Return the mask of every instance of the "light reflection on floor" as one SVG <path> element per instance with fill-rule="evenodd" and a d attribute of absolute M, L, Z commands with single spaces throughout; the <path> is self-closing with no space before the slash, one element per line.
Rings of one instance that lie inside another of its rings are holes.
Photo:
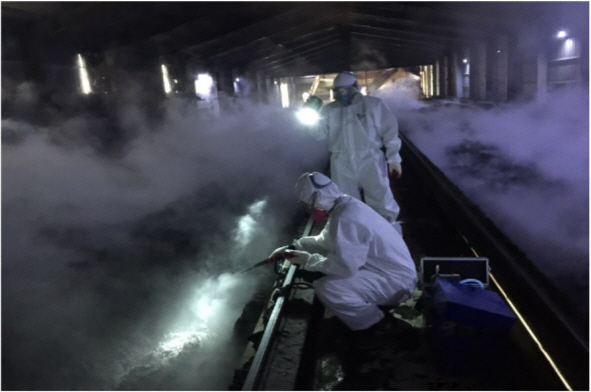
<path fill-rule="evenodd" d="M 200 279 L 191 290 L 179 312 L 173 319 L 158 341 L 153 342 L 152 348 L 130 361 L 127 369 L 119 379 L 117 389 L 185 389 L 191 387 L 198 390 L 205 378 L 215 379 L 218 375 L 228 371 L 228 369 L 220 369 L 211 358 L 227 355 L 234 325 L 246 300 L 250 297 L 249 279 L 236 274 L 223 274 L 218 276 Z"/>
<path fill-rule="evenodd" d="M 203 277 L 196 282 L 180 312 L 175 316 L 168 329 L 152 350 L 139 356 L 121 379 L 126 380 L 136 377 L 140 368 L 142 373 L 167 372 L 169 367 L 171 372 L 175 371 L 172 367 L 177 366 L 177 358 L 190 354 L 198 357 L 204 351 L 211 352 L 228 340 L 231 335 L 232 328 L 253 288 L 252 282 L 249 276 L 227 273 L 217 276 Z M 267 202 L 265 198 L 254 202 L 248 209 L 246 214 L 237 219 L 232 249 L 243 249 L 250 243 L 260 230 L 259 222 L 265 209 Z"/>
<path fill-rule="evenodd" d="M 164 360 L 178 356 L 185 347 L 189 345 L 199 344 L 211 336 L 206 327 L 201 331 L 187 331 L 170 333 L 160 345 L 157 350 L 158 356 L 163 358 Z"/>
<path fill-rule="evenodd" d="M 218 275 L 198 275 L 186 279 L 190 283 L 179 303 L 172 304 L 176 310 L 170 315 L 170 320 L 160 333 L 139 346 L 144 348 L 130 355 L 117 380 L 113 389 L 126 390 L 140 390 L 144 389 L 157 390 L 207 390 L 226 389 L 230 385 L 234 367 L 242 354 L 244 347 L 238 347 L 233 340 L 234 325 L 241 314 L 244 307 L 256 290 L 257 281 L 256 274 L 223 273 Z M 204 265 L 219 262 L 219 257 L 223 255 L 233 264 L 240 265 L 239 271 L 265 255 L 258 254 L 256 250 L 270 248 L 274 237 L 269 235 L 264 216 L 267 202 L 264 198 L 256 201 L 249 206 L 245 215 L 237 217 L 231 243 L 225 244 L 220 255 L 212 256 L 212 261 L 204 260 Z"/>

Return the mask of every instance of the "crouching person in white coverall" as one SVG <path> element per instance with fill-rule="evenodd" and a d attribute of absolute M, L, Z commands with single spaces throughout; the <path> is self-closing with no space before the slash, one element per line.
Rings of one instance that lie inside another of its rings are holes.
<path fill-rule="evenodd" d="M 302 175 L 296 183 L 296 196 L 311 209 L 315 210 L 315 217 L 323 213 L 328 214 L 328 221 L 322 232 L 316 236 L 302 237 L 293 244 L 295 257 L 289 258 L 290 262 L 298 264 L 306 270 L 323 272 L 325 276 L 313 282 L 318 297 L 329 310 L 353 331 L 364 330 L 380 322 L 386 316 L 377 305 L 395 306 L 409 298 L 414 290 L 417 279 L 416 270 L 408 249 L 401 235 L 382 217 L 364 203 L 346 194 L 342 194 L 336 184 L 323 174 L 315 172 Z M 285 251 L 288 247 L 281 247 L 272 253 Z"/>
<path fill-rule="evenodd" d="M 351 72 L 340 72 L 333 82 L 334 101 L 322 108 L 318 125 L 312 128 L 313 136 L 318 139 L 328 139 L 331 156 L 331 178 L 338 186 L 342 192 L 361 200 L 362 189 L 364 201 L 401 232 L 400 224 L 396 221 L 400 210 L 390 188 L 389 175 L 395 178 L 400 178 L 402 173 L 400 152 L 401 144 L 397 119 L 378 97 L 363 96 L 360 92 L 357 80 Z"/>

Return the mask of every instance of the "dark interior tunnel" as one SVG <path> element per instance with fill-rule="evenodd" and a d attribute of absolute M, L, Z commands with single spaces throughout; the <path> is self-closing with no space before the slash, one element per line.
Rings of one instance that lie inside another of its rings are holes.
<path fill-rule="evenodd" d="M 317 96 L 325 106 L 334 100 L 332 84 L 337 72 L 352 71 L 363 95 L 380 98 L 397 118 L 399 130 L 507 236 L 554 286 L 569 306 L 564 310 L 588 326 L 589 150 L 588 90 L 589 64 L 589 6 L 584 2 L 51 2 L 2 1 L 2 390 L 226 390 L 243 352 L 247 329 L 253 328 L 275 276 L 270 267 L 247 274 L 235 273 L 267 257 L 274 248 L 292 241 L 306 214 L 294 195 L 294 184 L 301 172 L 325 171 L 329 156 L 327 142 L 315 140 L 296 116 L 309 96 Z"/>

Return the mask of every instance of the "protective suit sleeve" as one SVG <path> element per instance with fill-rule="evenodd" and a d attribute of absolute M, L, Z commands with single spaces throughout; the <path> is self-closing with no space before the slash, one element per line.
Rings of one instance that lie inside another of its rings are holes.
<path fill-rule="evenodd" d="M 367 230 L 355 222 L 351 221 L 342 221 L 337 223 L 329 233 L 332 244 L 332 251 L 325 257 L 316 254 L 311 256 L 305 266 L 305 270 L 322 272 L 328 275 L 345 278 L 350 277 L 355 275 L 361 266 L 365 264 L 369 250 Z"/>
<path fill-rule="evenodd" d="M 385 147 L 386 151 L 386 158 L 388 163 L 401 163 L 402 160 L 399 154 L 401 146 L 401 140 L 399 137 L 399 130 L 397 118 L 393 115 L 387 106 L 381 100 L 375 118 L 378 129 L 377 132 Z"/>
<path fill-rule="evenodd" d="M 325 254 L 330 251 L 330 247 L 328 243 L 328 237 L 326 227 L 319 235 L 315 236 L 310 236 L 302 237 L 298 240 L 294 242 L 294 245 L 297 250 L 301 250 L 306 251 L 310 253 L 318 253 Z"/>

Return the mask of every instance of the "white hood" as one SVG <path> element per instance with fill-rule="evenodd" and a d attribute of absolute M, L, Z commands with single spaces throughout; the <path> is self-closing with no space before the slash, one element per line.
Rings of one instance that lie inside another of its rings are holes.
<path fill-rule="evenodd" d="M 343 195 L 336 184 L 328 177 L 318 172 L 313 172 L 311 173 L 305 173 L 300 176 L 295 185 L 295 193 L 299 200 L 314 208 L 320 208 L 326 211 L 330 211 L 334 206 L 336 200 Z M 313 197 L 316 192 L 317 196 Z"/>

